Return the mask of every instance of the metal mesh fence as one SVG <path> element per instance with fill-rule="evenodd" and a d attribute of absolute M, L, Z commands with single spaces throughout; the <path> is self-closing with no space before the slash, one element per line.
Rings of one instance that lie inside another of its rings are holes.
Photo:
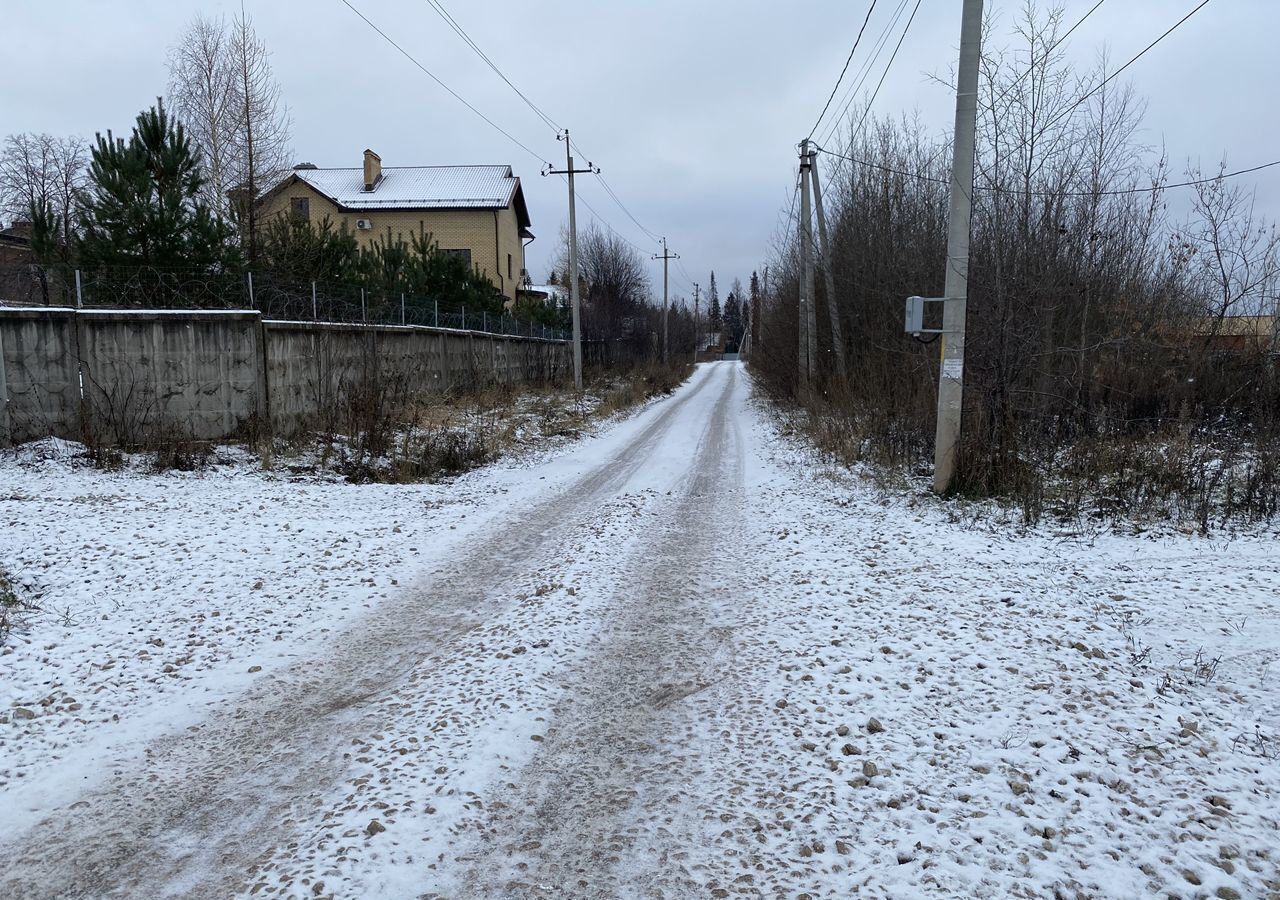
<path fill-rule="evenodd" d="M 290 279 L 267 273 L 216 273 L 145 268 L 100 269 L 91 273 L 31 267 L 24 270 L 20 302 L 104 309 L 227 310 L 259 310 L 265 319 L 357 324 L 427 326 L 506 335 L 562 340 L 569 338 L 568 332 L 534 321 L 518 318 L 504 310 L 478 309 L 442 302 L 436 298 L 403 292 L 371 289 L 340 283 Z"/>

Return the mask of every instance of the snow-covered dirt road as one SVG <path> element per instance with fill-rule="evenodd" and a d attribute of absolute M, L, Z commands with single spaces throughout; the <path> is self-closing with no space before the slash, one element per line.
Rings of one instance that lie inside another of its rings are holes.
<path fill-rule="evenodd" d="M 1280 675 L 1280 560 L 1273 531 L 1218 542 L 1184 535 L 1066 537 L 953 520 L 953 507 L 906 493 L 881 493 L 821 463 L 776 430 L 737 363 L 703 366 L 676 395 L 538 464 L 502 464 L 441 486 L 337 485 L 254 471 L 243 463 L 200 475 L 103 473 L 14 453 L 0 462 L 1 559 L 39 591 L 43 611 L 11 636 L 0 658 L 0 897 L 850 897 L 1146 897 L 1265 897 L 1280 892 Z"/>

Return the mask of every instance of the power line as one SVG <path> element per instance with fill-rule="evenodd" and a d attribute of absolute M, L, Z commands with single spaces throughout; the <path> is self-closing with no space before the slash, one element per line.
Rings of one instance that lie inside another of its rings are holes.
<path fill-rule="evenodd" d="M 642 255 L 648 252 L 623 235 L 612 226 L 607 219 L 597 212 L 585 198 L 579 189 L 577 193 L 577 198 L 591 213 L 594 219 L 618 239 Z M 562 177 L 562 180 L 568 181 Z"/>
<path fill-rule="evenodd" d="M 1050 54 L 1061 45 L 1102 5 L 1105 0 L 1098 0 L 1095 4 L 1062 36 L 1044 51 L 1043 59 L 1048 60 Z M 1026 71 L 1002 91 L 999 99 L 1001 99 L 1028 77 L 1035 70 L 1036 66 L 1034 50 L 1031 50 L 1028 67 Z"/>
<path fill-rule="evenodd" d="M 598 176 L 599 182 L 614 202 L 633 223 L 643 232 L 655 241 L 661 240 L 655 233 L 641 224 L 638 220 L 623 203 L 606 180 L 602 176 Z"/>
<path fill-rule="evenodd" d="M 684 266 L 682 260 L 677 259 L 677 267 L 685 278 L 686 278 L 690 285 L 696 284 L 696 282 Z"/>
<path fill-rule="evenodd" d="M 352 11 L 401 54 L 448 93 L 509 140 L 541 163 L 548 163 L 545 159 L 500 126 L 451 88 L 347 0 L 340 1 Z M 559 131 L 559 127 L 515 86 L 462 30 L 443 8 L 437 6 L 438 0 L 428 0 L 429 4 L 451 24 L 455 31 L 515 91 L 546 124 Z M 582 202 L 592 214 L 594 218 L 616 237 L 641 254 L 647 253 L 619 232 L 583 198 Z M 605 185 L 607 191 L 617 204 L 646 234 L 650 234 L 623 205 L 611 188 Z"/>
<path fill-rule="evenodd" d="M 562 132 L 562 128 L 528 97 L 493 61 L 448 11 L 443 5 L 442 0 L 426 0 L 431 7 L 487 66 L 498 75 L 525 104 L 550 128 L 558 134 Z M 627 217 L 644 233 L 655 241 L 659 240 L 657 234 L 644 226 L 625 205 L 605 178 L 597 173 L 601 185 L 612 200 Z M 584 199 L 584 203 L 597 219 L 607 225 L 607 221 L 590 207 Z M 587 156 L 575 142 L 571 141 L 572 146 L 583 156 Z"/>
<path fill-rule="evenodd" d="M 841 118 L 850 107 L 862 86 L 871 73 L 883 50 L 902 16 L 910 0 L 902 0 L 891 19 L 887 24 L 878 40 L 873 57 L 865 66 L 856 88 L 850 92 L 842 109 Z M 917 2 L 873 93 L 867 101 L 863 114 L 857 125 L 849 131 L 848 146 L 852 149 L 870 113 L 874 103 L 918 10 L 920 4 Z M 843 163 L 838 163 L 833 171 L 833 177 L 838 178 L 842 175 Z M 839 126 L 838 119 L 828 131 L 827 137 L 834 136 Z"/>
<path fill-rule="evenodd" d="M 860 131 L 891 68 L 919 9 L 921 4 L 921 0 L 917 1 L 889 60 L 858 124 L 851 135 L 851 143 Z"/>
<path fill-rule="evenodd" d="M 564 130 L 514 84 L 468 34 L 450 13 L 444 8 L 442 0 L 427 0 L 428 4 L 442 17 L 451 28 L 517 95 L 548 127 L 558 134 Z M 655 241 L 660 239 L 656 233 L 644 226 L 628 208 L 603 176 L 598 174 L 598 179 L 608 195 L 619 208 L 642 232 Z M 571 141 L 572 147 L 583 156 L 588 156 L 576 142 Z M 600 221 L 605 221 L 601 216 L 595 214 Z"/>
<path fill-rule="evenodd" d="M 1202 0 L 1202 2 L 1113 73 L 1105 78 L 1096 86 L 1044 126 L 1046 130 L 1051 127 L 1099 92 L 1111 81 L 1122 73 L 1210 2 L 1210 0 Z"/>
<path fill-rule="evenodd" d="M 849 88 L 841 98 L 840 103 L 840 113 L 831 120 L 820 141 L 825 143 L 831 139 L 839 129 L 844 118 L 872 71 L 893 31 L 897 26 L 910 0 L 901 0 L 881 31 L 874 46 L 871 57 L 863 64 L 856 79 L 851 81 Z"/>
<path fill-rule="evenodd" d="M 541 163 L 546 163 L 545 158 L 535 152 L 487 116 L 446 84 L 367 17 L 348 0 L 340 0 L 345 5 L 375 31 L 388 43 L 448 93 L 509 140 Z"/>
<path fill-rule="evenodd" d="M 1112 196 L 1154 192 L 1162 190 L 1182 188 L 1207 184 L 1248 174 L 1280 165 L 1280 160 L 1270 162 L 1227 173 L 1221 173 L 1217 176 L 1155 186 L 1148 188 L 1139 188 L 1093 192 L 1089 191 L 1081 192 L 1069 192 L 1064 196 Z M 1048 192 L 1038 192 L 1042 195 Z"/>
<path fill-rule="evenodd" d="M 812 138 L 829 108 L 847 71 L 862 37 L 876 4 L 877 0 L 872 0 L 865 18 L 857 35 L 839 76 L 819 116 L 809 134 L 808 139 Z"/>
<path fill-rule="evenodd" d="M 1135 188 L 1101 191 L 1068 191 L 1064 192 L 1042 191 L 1029 192 L 1035 196 L 1053 196 L 1058 197 L 1081 196 L 1116 196 L 1152 192 L 1196 186 L 1233 178 L 1274 167 L 1280 166 L 1280 159 L 1247 168 L 1220 174 L 1216 176 L 1168 184 L 1155 185 L 1145 188 Z M 914 179 L 948 185 L 950 180 L 893 168 L 829 150 L 815 144 L 815 149 L 820 153 L 852 162 L 859 165 Z M 1002 188 L 975 186 L 975 191 L 989 191 L 995 193 L 1023 194 L 1027 192 Z"/>
<path fill-rule="evenodd" d="M 643 225 L 630 211 L 607 182 L 601 174 L 597 179 L 617 206 L 644 234 L 656 242 L 662 240 L 657 233 Z M 571 145 L 579 154 L 585 157 L 589 156 L 574 140 Z"/>
<path fill-rule="evenodd" d="M 1056 124 L 1100 91 L 1111 81 L 1132 65 L 1210 2 L 1210 0 L 1203 0 L 1199 4 L 1117 70 L 1108 76 L 1044 126 L 1046 130 Z M 1223 174 L 1214 178 L 1201 179 L 1149 188 L 1140 188 L 1098 192 L 1030 192 L 1037 196 L 1114 196 L 1193 186 L 1212 182 L 1222 178 L 1230 178 L 1279 165 L 1280 160 L 1236 172 Z M 815 144 L 819 152 L 848 161 L 907 177 L 940 183 L 950 183 L 946 180 L 899 170 L 869 162 L 847 155 L 827 150 Z M 1101 4 L 1100 0 L 1067 33 L 1071 33 Z M 975 188 L 998 193 L 1006 192 L 1003 188 Z M 1018 82 L 1025 78 L 1031 69 L 1018 78 Z"/>
<path fill-rule="evenodd" d="M 480 59 L 506 83 L 529 108 L 550 128 L 557 133 L 564 130 L 526 96 L 497 66 L 444 7 L 441 0 L 426 0 L 429 4 L 461 39 L 478 55 Z"/>

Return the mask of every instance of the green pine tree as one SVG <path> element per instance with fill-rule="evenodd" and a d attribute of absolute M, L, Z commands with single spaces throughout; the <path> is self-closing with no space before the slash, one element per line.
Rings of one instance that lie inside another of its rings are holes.
<path fill-rule="evenodd" d="M 710 275 L 710 280 L 707 294 L 708 300 L 708 333 L 720 333 L 723 327 L 721 306 L 714 270 Z"/>
<path fill-rule="evenodd" d="M 89 187 L 82 197 L 82 230 L 76 245 L 79 265 L 88 271 L 115 270 L 144 267 L 163 273 L 178 272 L 220 273 L 234 267 L 237 260 L 232 229 L 196 197 L 203 183 L 198 158 L 180 124 L 170 119 L 161 102 L 139 115 L 129 141 L 99 134 L 92 152 Z"/>

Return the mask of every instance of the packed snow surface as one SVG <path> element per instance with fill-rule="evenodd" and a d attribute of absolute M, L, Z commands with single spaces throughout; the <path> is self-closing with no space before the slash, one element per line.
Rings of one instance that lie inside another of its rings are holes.
<path fill-rule="evenodd" d="M 878 488 L 821 460 L 779 430 L 737 363 L 703 365 L 676 395 L 542 460 L 502 463 L 438 485 L 350 485 L 258 467 L 246 455 L 197 474 L 93 471 L 48 442 L 0 458 L 0 563 L 39 608 L 14 627 L 0 653 L 0 896 L 9 897 L 958 897 L 1267 897 L 1280 893 L 1280 671 L 1280 560 L 1274 531 L 1222 537 L 1027 532 L 909 490 Z"/>

